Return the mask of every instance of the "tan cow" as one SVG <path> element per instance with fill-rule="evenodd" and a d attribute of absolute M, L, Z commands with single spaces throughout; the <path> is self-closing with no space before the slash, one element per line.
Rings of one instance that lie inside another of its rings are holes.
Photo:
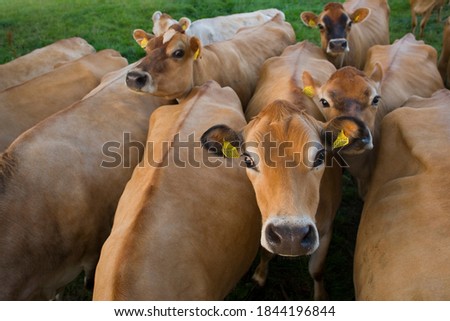
<path fill-rule="evenodd" d="M 348 146 L 342 147 L 359 153 L 367 147 L 365 142 L 371 144 L 369 131 L 362 122 L 351 117 L 338 117 L 325 124 L 310 116 L 301 101 L 295 105 L 285 100 L 276 100 L 271 102 L 238 133 L 224 125 L 217 125 L 209 129 L 202 137 L 203 146 L 221 155 L 229 156 L 226 151 L 231 148 L 225 143 L 232 142 L 235 146 L 235 152 L 242 157 L 247 167 L 247 175 L 251 182 L 256 193 L 257 202 L 262 215 L 262 230 L 260 243 L 264 249 L 263 258 L 254 276 L 256 282 L 264 283 L 267 273 L 267 262 L 274 254 L 289 256 L 311 255 L 309 266 L 310 273 L 314 281 L 314 299 L 326 299 L 327 295 L 323 283 L 324 262 L 331 237 L 332 222 L 339 199 L 334 199 L 335 195 L 340 199 L 340 189 L 331 195 L 324 196 L 323 192 L 328 190 L 321 180 L 338 187 L 340 182 L 341 172 L 326 171 L 325 167 L 332 164 L 333 152 L 341 148 L 338 137 L 344 135 L 348 140 Z"/>
<path fill-rule="evenodd" d="M 87 283 L 92 285 L 94 272 L 103 242 L 109 234 L 116 206 L 123 190 L 132 173 L 133 168 L 140 161 L 148 129 L 148 117 L 155 108 L 169 102 L 149 95 L 139 95 L 129 90 L 124 81 L 125 75 L 136 63 L 106 76 L 105 81 L 87 97 L 61 112 L 46 119 L 17 138 L 0 157 L 0 251 L 2 258 L 0 262 L 0 300 L 52 299 L 57 292 L 84 270 Z"/>
<path fill-rule="evenodd" d="M 314 88 L 314 92 L 322 107 L 327 119 L 342 115 L 354 116 L 364 121 L 372 133 L 375 147 L 373 151 L 368 151 L 358 155 L 345 155 L 345 160 L 349 166 L 349 172 L 356 178 L 361 198 L 366 194 L 368 185 L 375 160 L 381 121 L 386 114 L 399 107 L 412 95 L 419 95 L 423 97 L 429 97 L 437 90 L 443 88 L 442 80 L 437 69 L 437 52 L 433 47 L 426 45 L 421 41 L 416 41 L 412 34 L 408 34 L 391 45 L 383 46 L 379 45 L 371 48 L 368 53 L 367 61 L 364 72 L 360 71 L 353 67 L 345 67 L 334 73 L 326 83 L 321 86 L 311 80 L 308 84 Z"/>
<path fill-rule="evenodd" d="M 175 106 L 163 106 L 154 112 L 150 120 L 150 129 L 143 161 L 137 166 L 119 202 L 111 234 L 103 247 L 96 274 L 93 300 L 221 300 L 231 291 L 251 265 L 257 251 L 260 232 L 260 216 L 251 185 L 245 178 L 245 170 L 238 159 L 221 159 L 207 154 L 200 146 L 200 135 L 215 123 L 222 122 L 235 128 L 240 128 L 246 124 L 239 99 L 231 88 L 221 88 L 216 82 L 208 82 L 202 86 L 194 88 L 188 96 Z"/>
<path fill-rule="evenodd" d="M 338 68 L 349 65 L 360 69 L 364 68 L 367 51 L 374 45 L 386 45 L 390 44 L 389 23 L 390 10 L 387 0 L 348 0 L 342 3 L 331 2 L 325 5 L 323 11 L 318 15 L 308 11 L 300 13 L 300 18 L 305 25 L 312 28 L 319 28 L 322 48 L 326 53 L 330 61 Z"/>
<path fill-rule="evenodd" d="M 412 33 L 415 33 L 415 29 L 417 25 L 417 15 L 423 16 L 420 25 L 420 31 L 419 36 L 423 38 L 425 27 L 431 15 L 433 10 L 438 10 L 437 21 L 440 22 L 442 9 L 444 5 L 445 0 L 410 0 L 409 3 L 410 3 L 411 21 Z"/>
<path fill-rule="evenodd" d="M 444 84 L 447 88 L 450 88 L 450 66 L 449 62 L 450 58 L 450 16 L 446 21 L 443 30 L 442 48 L 438 63 L 438 69 L 440 73 L 443 80 Z"/>
<path fill-rule="evenodd" d="M 450 150 L 450 93 L 446 88 L 437 92 L 430 98 L 413 97 L 404 104 L 408 107 L 399 108 L 385 117 L 382 124 L 379 156 L 364 206 L 357 237 L 354 261 L 354 279 L 356 300 L 450 300 L 450 233 L 450 206 L 449 195 L 450 187 L 448 154 Z"/>
<path fill-rule="evenodd" d="M 17 58 L 7 63 L 0 65 L 0 91 L 19 84 L 53 70 L 61 64 L 80 58 L 85 55 L 94 53 L 95 49 L 83 39 L 78 37 L 74 37 L 57 41 L 57 42 L 35 50 L 27 54 Z"/>
<path fill-rule="evenodd" d="M 272 19 L 275 15 L 280 14 L 285 19 L 284 13 L 277 9 L 265 9 L 252 12 L 234 14 L 210 18 L 200 19 L 193 22 L 187 17 L 183 17 L 178 21 L 174 19 L 169 15 L 156 10 L 152 16 L 153 26 L 152 31 L 155 36 L 162 36 L 173 24 L 180 24 L 186 30 L 186 34 L 190 36 L 195 36 L 199 38 L 203 46 L 216 42 L 228 40 L 235 36 L 238 30 L 243 27 L 255 26 L 260 25 Z"/>
<path fill-rule="evenodd" d="M 0 93 L 0 151 L 2 151 L 16 138 L 23 132 L 47 117 L 67 107 L 73 103 L 81 99 L 99 84 L 103 76 L 107 73 L 127 66 L 127 60 L 114 50 L 109 49 L 87 55 L 45 74 L 19 85 L 10 88 Z"/>
<path fill-rule="evenodd" d="M 281 54 L 284 49 L 295 42 L 295 36 L 292 26 L 283 20 L 281 15 L 277 15 L 271 21 L 259 26 L 242 29 L 230 40 L 212 44 L 203 47 L 199 39 L 195 37 L 190 37 L 185 34 L 179 25 L 174 25 L 163 36 L 155 37 L 140 30 L 134 30 L 134 36 L 136 41 L 146 48 L 147 55 L 141 64 L 127 74 L 127 84 L 131 89 L 170 99 L 181 98 L 185 97 L 194 86 L 202 84 L 209 80 L 215 80 L 222 86 L 229 86 L 234 89 L 240 98 L 244 108 L 250 99 L 256 86 L 261 66 L 266 59 Z"/>

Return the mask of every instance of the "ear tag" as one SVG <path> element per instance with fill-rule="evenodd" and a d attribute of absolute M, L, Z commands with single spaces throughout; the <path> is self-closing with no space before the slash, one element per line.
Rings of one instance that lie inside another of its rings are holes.
<path fill-rule="evenodd" d="M 349 138 L 345 135 L 344 130 L 341 130 L 333 144 L 333 149 L 339 148 L 345 146 L 349 144 Z"/>
<path fill-rule="evenodd" d="M 227 158 L 239 158 L 240 156 L 240 155 L 236 147 L 231 144 L 230 142 L 226 141 L 223 142 L 222 151 L 223 155 Z"/>
<path fill-rule="evenodd" d="M 187 30 L 187 25 L 185 24 L 182 25 L 182 30 L 185 31 Z"/>
<path fill-rule="evenodd" d="M 354 18 L 354 22 L 357 23 L 358 23 L 360 19 L 360 15 L 358 15 Z"/>
<path fill-rule="evenodd" d="M 145 38 L 144 38 L 140 41 L 139 45 L 140 43 L 141 48 L 145 49 L 148 43 L 148 40 Z"/>
<path fill-rule="evenodd" d="M 305 86 L 303 90 L 303 93 L 307 96 L 311 98 L 313 98 L 315 95 L 315 90 L 313 86 Z"/>
<path fill-rule="evenodd" d="M 315 21 L 312 19 L 311 18 L 308 22 L 308 25 L 311 27 L 315 27 L 316 25 Z"/>
<path fill-rule="evenodd" d="M 199 50 L 198 48 L 194 54 L 194 58 L 193 56 L 194 60 L 197 60 L 199 56 L 200 52 L 200 48 Z"/>

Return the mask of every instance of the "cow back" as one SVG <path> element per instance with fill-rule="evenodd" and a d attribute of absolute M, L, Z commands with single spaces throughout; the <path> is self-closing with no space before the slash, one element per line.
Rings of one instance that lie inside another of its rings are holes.
<path fill-rule="evenodd" d="M 252 187 L 246 177 L 244 168 L 239 166 L 239 159 L 214 158 L 200 147 L 200 135 L 214 124 L 223 123 L 237 129 L 246 125 L 238 97 L 230 88 L 220 88 L 215 82 L 209 82 L 202 86 L 194 88 L 190 95 L 177 106 L 161 107 L 152 115 L 144 159 L 136 168 L 121 198 L 115 217 L 112 233 L 104 245 L 96 274 L 94 300 L 188 300 L 223 299 L 248 269 L 258 249 L 260 225 L 260 217 Z"/>
<path fill-rule="evenodd" d="M 450 263 L 450 238 L 448 232 L 450 225 L 448 191 L 450 187 L 450 181 L 444 173 L 449 173 L 450 166 L 447 160 L 450 149 L 450 108 L 450 91 L 440 90 L 430 98 L 426 99 L 417 97 L 412 98 L 405 103 L 406 107 L 398 109 L 385 117 L 382 124 L 382 135 L 378 160 L 364 207 L 357 237 L 354 267 L 354 280 L 357 300 L 449 300 L 450 275 L 447 268 Z"/>
<path fill-rule="evenodd" d="M 27 54 L 17 58 L 7 63 L 0 65 L 0 91 L 19 84 L 51 71 L 60 65 L 79 58 L 88 54 L 94 53 L 95 49 L 83 39 L 78 37 L 74 37 L 57 41 L 57 42 L 35 50 Z"/>

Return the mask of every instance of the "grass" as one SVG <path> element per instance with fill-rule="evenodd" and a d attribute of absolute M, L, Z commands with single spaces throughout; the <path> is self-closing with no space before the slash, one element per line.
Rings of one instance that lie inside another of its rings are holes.
<path fill-rule="evenodd" d="M 133 29 L 140 28 L 150 31 L 152 26 L 151 17 L 154 11 L 159 10 L 169 13 L 177 19 L 185 15 L 193 20 L 202 18 L 256 10 L 266 8 L 275 7 L 286 13 L 286 18 L 293 26 L 299 41 L 307 39 L 319 45 L 319 32 L 306 27 L 299 21 L 299 13 L 306 10 L 318 13 L 328 1 L 318 0 L 305 1 L 293 0 L 274 1 L 262 0 L 247 1 L 241 0 L 178 1 L 170 0 L 74 0 L 70 1 L 58 0 L 0 0 L 0 63 L 4 63 L 29 52 L 63 38 L 78 36 L 84 38 L 98 50 L 109 48 L 117 50 L 130 62 L 134 62 L 144 55 L 143 51 L 134 41 L 131 35 Z M 352 277 L 353 251 L 362 203 L 356 196 L 355 188 L 350 178 L 346 175 L 343 201 L 335 222 L 335 231 L 331 244 L 326 271 L 326 284 L 332 300 L 354 300 Z M 271 262 L 269 279 L 263 289 L 256 288 L 250 280 L 255 265 L 226 299 L 230 300 L 312 300 L 312 283 L 307 270 L 307 258 L 289 259 L 278 257 Z M 410 16 L 408 0 L 390 0 L 391 14 L 390 25 L 391 41 L 398 39 L 410 31 Z M 433 14 L 425 30 L 424 41 L 434 47 L 440 54 L 443 22 L 436 21 L 436 14 Z M 81 277 L 65 289 L 64 300 L 89 300 L 93 293 L 83 290 Z M 441 18 L 449 16 L 450 8 L 446 5 Z"/>

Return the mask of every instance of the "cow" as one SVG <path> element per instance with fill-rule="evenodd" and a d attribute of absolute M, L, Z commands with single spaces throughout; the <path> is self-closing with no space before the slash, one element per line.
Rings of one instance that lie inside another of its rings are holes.
<path fill-rule="evenodd" d="M 446 89 L 441 89 L 428 98 L 413 96 L 400 108 L 392 112 L 383 119 L 381 127 L 381 140 L 379 156 L 364 206 L 358 230 L 354 260 L 354 277 L 356 300 L 409 300 L 421 300 L 450 301 L 450 276 L 448 267 L 450 263 L 450 237 L 448 231 L 450 227 L 450 202 L 447 194 L 450 189 L 448 153 L 450 149 L 450 92 Z"/>
<path fill-rule="evenodd" d="M 244 13 L 240 13 L 224 16 L 219 16 L 211 18 L 200 19 L 193 22 L 187 17 L 183 17 L 178 21 L 174 19 L 169 15 L 156 10 L 152 16 L 153 26 L 152 32 L 156 36 L 162 36 L 173 24 L 180 24 L 188 36 L 195 36 L 199 38 L 203 46 L 216 42 L 228 40 L 235 36 L 235 35 L 240 28 L 245 27 L 260 25 L 272 19 L 276 14 L 280 14 L 285 19 L 284 13 L 277 9 L 265 9 L 252 12 Z"/>
<path fill-rule="evenodd" d="M 318 108 L 313 104 L 307 102 L 307 94 L 299 94 L 292 81 L 297 65 L 293 65 L 292 70 L 279 80 L 284 83 L 289 79 L 298 95 L 284 95 L 296 103 L 283 99 L 272 99 L 277 96 L 276 90 L 266 94 L 267 104 L 245 127 L 238 132 L 225 125 L 215 125 L 203 134 L 202 141 L 204 148 L 214 151 L 219 155 L 230 156 L 222 151 L 229 149 L 224 142 L 233 142 L 236 149 L 236 154 L 241 156 L 247 167 L 247 175 L 253 186 L 262 218 L 261 245 L 263 249 L 262 258 L 252 278 L 262 286 L 267 276 L 267 263 L 273 255 L 293 256 L 310 255 L 309 270 L 314 282 L 314 298 L 318 300 L 327 298 L 323 277 L 324 263 L 331 237 L 332 221 L 340 201 L 340 180 L 342 173 L 338 166 L 334 167 L 332 150 L 346 149 L 355 153 L 361 152 L 371 144 L 369 131 L 362 122 L 352 117 L 337 117 L 326 124 L 314 118 L 308 108 Z M 311 45 L 305 42 L 297 46 L 297 52 L 307 53 Z M 339 186 L 331 195 L 325 195 L 329 190 L 329 186 Z M 343 145 L 339 143 L 338 135 L 344 136 L 348 139 Z M 325 164 L 333 166 L 333 170 L 325 170 Z M 284 65 L 289 66 L 289 54 Z M 268 73 L 263 75 L 272 81 Z M 282 65 L 275 61 L 275 67 Z"/>
<path fill-rule="evenodd" d="M 344 155 L 344 159 L 349 166 L 348 170 L 357 181 L 359 195 L 364 198 L 376 158 L 380 124 L 383 117 L 393 110 L 399 107 L 412 95 L 418 95 L 424 97 L 429 97 L 437 90 L 443 88 L 442 80 L 437 69 L 437 53 L 434 48 L 416 40 L 413 34 L 408 34 L 388 46 L 377 45 L 372 47 L 369 51 L 364 71 L 360 71 L 353 67 L 348 66 L 337 70 L 323 86 L 312 80 L 306 82 L 306 86 L 311 86 L 313 94 L 319 101 L 328 120 L 334 117 L 345 115 L 357 117 L 367 124 L 373 137 L 374 149 L 357 155 Z M 307 80 L 311 78 L 306 73 L 303 77 Z"/>
<path fill-rule="evenodd" d="M 440 22 L 442 9 L 444 5 L 445 0 L 410 0 L 411 24 L 412 32 L 414 35 L 417 24 L 417 15 L 422 16 L 420 27 L 419 37 L 423 37 L 424 33 L 424 30 L 433 10 L 438 10 L 437 21 Z"/>
<path fill-rule="evenodd" d="M 103 76 L 109 72 L 128 66 L 127 60 L 116 51 L 111 49 L 106 49 L 96 53 L 92 53 L 24 83 L 7 89 L 0 93 L 0 151 L 4 150 L 10 143 L 22 133 L 47 117 L 67 107 L 73 103 L 81 99 L 99 84 Z"/>
<path fill-rule="evenodd" d="M 309 11 L 302 12 L 299 17 L 305 25 L 312 28 L 319 28 L 322 48 L 326 53 L 329 60 L 338 68 L 345 66 L 353 66 L 359 69 L 363 69 L 365 64 L 368 49 L 374 45 L 386 45 L 390 44 L 389 23 L 390 10 L 387 0 L 348 0 L 342 4 L 334 2 L 331 2 L 325 5 L 322 12 L 318 15 Z"/>
<path fill-rule="evenodd" d="M 285 47 L 295 43 L 295 34 L 291 25 L 283 20 L 281 15 L 276 15 L 273 19 L 260 26 L 250 27 L 241 30 L 230 40 L 216 43 L 203 47 L 199 39 L 187 36 L 179 25 L 173 25 L 163 36 L 155 37 L 141 30 L 134 30 L 134 37 L 146 50 L 147 54 L 142 63 L 128 73 L 126 80 L 130 89 L 170 99 L 181 99 L 187 95 L 194 86 L 202 84 L 209 80 L 215 80 L 222 86 L 229 86 L 237 92 L 244 109 L 250 99 L 256 86 L 261 65 L 267 58 L 280 55 Z"/>
<path fill-rule="evenodd" d="M 81 100 L 62 111 L 47 118 L 19 136 L 0 156 L 0 252 L 2 256 L 0 263 L 0 300 L 44 300 L 53 298 L 57 292 L 84 270 L 86 286 L 91 286 L 101 247 L 109 234 L 117 204 L 123 190 L 142 154 L 148 129 L 148 117 L 159 106 L 170 102 L 150 95 L 140 95 L 129 90 L 124 81 L 126 73 L 140 63 L 137 62 L 105 76 L 102 83 Z"/>
<path fill-rule="evenodd" d="M 238 159 L 224 159 L 210 156 L 200 147 L 200 135 L 218 121 L 239 129 L 246 124 L 239 98 L 230 87 L 221 88 L 215 81 L 210 81 L 199 87 L 195 87 L 188 96 L 175 106 L 162 106 L 152 113 L 144 158 L 136 168 L 122 195 L 117 209 L 111 234 L 103 246 L 97 269 L 93 296 L 93 300 L 221 300 L 230 292 L 249 268 L 257 253 L 260 233 L 260 216 L 253 191 L 245 176 L 245 170 Z"/>
<path fill-rule="evenodd" d="M 450 58 L 450 17 L 448 17 L 444 25 L 443 32 L 442 48 L 438 63 L 438 69 L 440 73 L 443 80 L 444 84 L 447 88 L 450 88 L 450 72 L 449 68 L 450 68 L 449 62 Z"/>
<path fill-rule="evenodd" d="M 95 49 L 83 39 L 78 37 L 63 39 L 46 46 L 33 51 L 4 64 L 0 64 L 0 92 L 8 88 L 19 84 L 48 72 L 62 64 L 80 58 L 85 55 L 94 53 Z"/>

